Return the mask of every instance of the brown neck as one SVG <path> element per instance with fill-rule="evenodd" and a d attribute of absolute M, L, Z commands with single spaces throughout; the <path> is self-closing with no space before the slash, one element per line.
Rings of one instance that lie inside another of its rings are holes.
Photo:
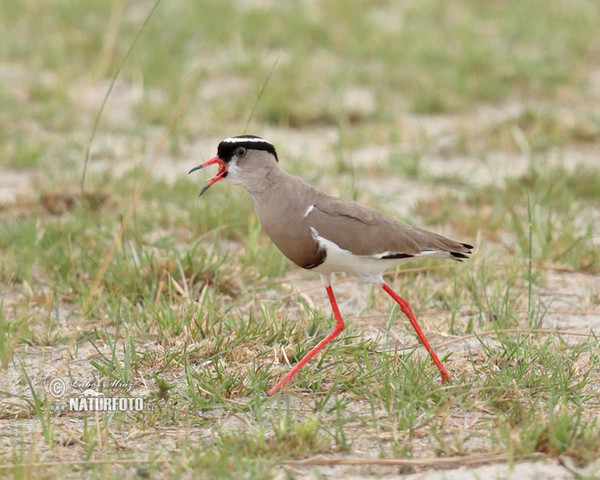
<path fill-rule="evenodd" d="M 253 200 L 258 218 L 264 231 L 284 254 L 295 263 L 302 267 L 320 262 L 323 255 L 313 238 L 305 216 L 307 209 L 317 201 L 323 194 L 313 187 L 305 183 L 300 179 L 278 169 L 271 172 L 271 177 L 267 183 L 271 186 L 267 189 L 248 190 Z"/>

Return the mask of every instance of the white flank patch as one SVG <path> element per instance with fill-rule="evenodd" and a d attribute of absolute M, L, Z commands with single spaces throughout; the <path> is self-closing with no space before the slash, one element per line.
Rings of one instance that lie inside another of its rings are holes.
<path fill-rule="evenodd" d="M 382 253 L 374 254 L 372 256 L 373 258 L 380 259 L 391 254 L 391 252 L 390 251 L 386 251 Z"/>
<path fill-rule="evenodd" d="M 304 215 L 305 219 L 315 207 L 315 205 L 310 205 L 307 209 Z M 313 236 L 314 235 L 314 231 L 317 231 L 313 229 L 312 228 L 313 232 Z"/>
<path fill-rule="evenodd" d="M 248 142 L 263 143 L 271 144 L 272 143 L 262 138 L 246 137 L 230 137 L 223 140 L 222 141 L 222 142 L 229 143 Z"/>
<path fill-rule="evenodd" d="M 383 281 L 382 275 L 384 271 L 392 267 L 418 259 L 429 258 L 445 258 L 451 255 L 447 252 L 435 250 L 427 250 L 408 258 L 400 258 L 384 259 L 383 257 L 392 253 L 388 252 L 371 255 L 355 255 L 351 252 L 342 248 L 335 243 L 321 236 L 315 228 L 311 227 L 312 236 L 321 248 L 325 250 L 327 254 L 324 262 L 312 270 L 321 274 L 329 274 L 339 272 L 345 272 L 380 285 Z"/>

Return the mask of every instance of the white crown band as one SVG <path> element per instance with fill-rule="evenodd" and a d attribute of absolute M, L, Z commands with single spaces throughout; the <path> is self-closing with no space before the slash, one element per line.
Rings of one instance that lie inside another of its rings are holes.
<path fill-rule="evenodd" d="M 257 137 L 232 137 L 222 140 L 222 142 L 227 143 L 251 142 L 258 143 L 265 143 L 270 144 L 272 143 L 264 139 Z"/>

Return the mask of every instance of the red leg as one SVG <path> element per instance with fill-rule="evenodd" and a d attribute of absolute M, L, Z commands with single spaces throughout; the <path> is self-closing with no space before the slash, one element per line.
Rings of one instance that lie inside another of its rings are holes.
<path fill-rule="evenodd" d="M 441 373 L 442 385 L 446 380 L 450 380 L 450 376 L 446 369 L 429 343 L 420 327 L 408 302 L 395 293 L 386 283 L 382 283 L 382 287 L 399 305 L 401 310 L 408 318 L 422 343 L 430 355 L 433 361 Z"/>
<path fill-rule="evenodd" d="M 311 350 L 270 390 L 266 394 L 271 397 L 283 387 L 287 386 L 294 375 L 309 361 L 320 351 L 344 330 L 344 324 L 330 284 L 326 288 L 336 321 L 334 330 L 328 335 Z"/>

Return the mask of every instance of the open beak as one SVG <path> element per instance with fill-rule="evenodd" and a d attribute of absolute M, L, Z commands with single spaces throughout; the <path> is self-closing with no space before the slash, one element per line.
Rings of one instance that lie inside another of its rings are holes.
<path fill-rule="evenodd" d="M 211 186 L 215 183 L 224 178 L 227 173 L 227 165 L 219 156 L 215 156 L 215 157 L 192 169 L 187 173 L 190 174 L 193 172 L 214 164 L 218 164 L 219 166 L 218 170 L 216 175 L 209 180 L 207 184 L 203 187 L 199 195 L 200 196 Z"/>

